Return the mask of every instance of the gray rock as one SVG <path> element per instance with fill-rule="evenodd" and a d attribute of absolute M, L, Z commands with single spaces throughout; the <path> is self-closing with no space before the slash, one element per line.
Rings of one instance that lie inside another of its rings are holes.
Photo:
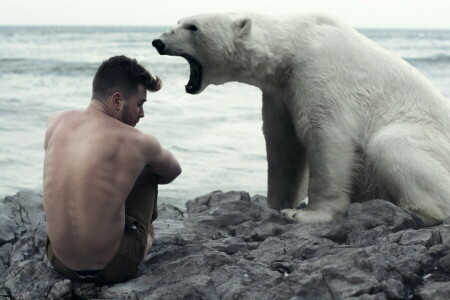
<path fill-rule="evenodd" d="M 29 300 L 42 299 L 47 299 L 49 292 L 56 283 L 62 280 L 60 276 L 51 270 L 41 261 L 25 260 L 13 267 L 6 277 L 5 287 L 15 299 Z"/>
<path fill-rule="evenodd" d="M 20 229 L 24 230 L 28 230 L 36 227 L 40 223 L 44 223 L 45 219 L 43 210 L 42 195 L 38 194 L 29 191 L 19 192 L 14 196 L 10 197 L 5 197 L 3 203 L 8 206 L 8 211 L 13 214 L 11 215 Z"/>
<path fill-rule="evenodd" d="M 276 211 L 267 208 L 265 197 L 258 195 L 251 197 L 245 192 L 224 192 L 216 191 L 188 201 L 184 211 L 171 205 L 159 204 L 159 217 L 154 223 L 156 237 L 152 250 L 145 258 L 136 277 L 122 283 L 111 285 L 81 284 L 64 278 L 49 267 L 45 262 L 44 250 L 46 235 L 41 195 L 31 193 L 20 193 L 4 199 L 0 204 L 0 286 L 0 299 L 247 299 L 450 299 L 450 224 L 448 220 L 439 226 L 426 227 L 417 216 L 383 200 L 375 200 L 351 204 L 346 213 L 330 224 L 312 225 L 291 222 Z"/>
<path fill-rule="evenodd" d="M 369 246 L 375 244 L 379 238 L 404 229 L 417 229 L 425 226 L 417 216 L 405 211 L 391 203 L 383 200 L 372 200 L 364 203 L 354 203 L 349 206 L 348 211 L 334 222 L 321 228 L 318 235 L 330 239 L 335 242 L 343 244 L 347 244 L 357 246 Z"/>
<path fill-rule="evenodd" d="M 9 268 L 10 264 L 10 256 L 13 246 L 11 243 L 8 243 L 0 247 L 0 282 L 1 284 L 3 279 L 4 281 L 4 277 L 3 275 L 5 271 Z"/>
<path fill-rule="evenodd" d="M 450 285 L 448 281 L 446 282 L 430 282 L 425 284 L 419 288 L 417 293 L 420 298 L 420 299 L 427 300 L 446 299 L 450 299 Z"/>
<path fill-rule="evenodd" d="M 438 266 L 444 271 L 448 273 L 450 273 L 450 254 L 447 255 L 439 260 L 438 262 Z"/>
<path fill-rule="evenodd" d="M 14 234 L 17 227 L 17 225 L 14 221 L 9 215 L 10 213 L 5 209 L 5 205 L 1 205 L 0 208 L 1 213 L 0 214 L 0 245 L 2 245 L 8 242 L 13 240 L 15 238 L 15 234 Z"/>
<path fill-rule="evenodd" d="M 163 204 L 165 205 L 160 205 L 158 208 L 158 219 L 162 219 L 179 220 L 183 219 L 185 216 L 186 212 L 172 205 L 168 204 Z"/>
<path fill-rule="evenodd" d="M 49 293 L 47 297 L 50 299 L 54 300 L 67 298 L 71 297 L 71 287 L 70 280 L 66 279 L 66 280 L 56 282 L 51 288 Z"/>
<path fill-rule="evenodd" d="M 144 298 L 145 300 L 168 299 L 166 300 L 185 299 L 208 299 L 212 300 L 219 299 L 214 283 L 210 277 L 203 275 L 200 275 L 187 278 L 183 281 L 168 285 L 163 286 L 157 289 L 152 293 Z"/>

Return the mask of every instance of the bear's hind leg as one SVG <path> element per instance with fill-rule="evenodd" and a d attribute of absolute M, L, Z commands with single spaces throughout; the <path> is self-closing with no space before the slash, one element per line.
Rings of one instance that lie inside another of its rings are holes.
<path fill-rule="evenodd" d="M 433 225 L 441 222 L 450 215 L 450 143 L 443 134 L 431 128 L 422 127 L 409 124 L 398 124 L 388 126 L 377 133 L 369 142 L 367 146 L 367 154 L 377 180 L 393 199 L 388 199 L 403 208 L 417 213 L 427 225 Z"/>

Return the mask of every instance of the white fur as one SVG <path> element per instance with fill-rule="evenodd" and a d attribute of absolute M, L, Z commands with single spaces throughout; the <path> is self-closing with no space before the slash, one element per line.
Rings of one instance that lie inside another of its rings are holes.
<path fill-rule="evenodd" d="M 336 18 L 322 15 L 302 15 L 279 17 L 250 14 L 210 14 L 182 19 L 175 28 L 160 36 L 171 55 L 189 54 L 202 64 L 204 72 L 200 93 L 210 84 L 220 84 L 231 81 L 238 81 L 259 87 L 263 93 L 263 129 L 266 141 L 268 164 L 268 203 L 273 208 L 282 210 L 290 218 L 306 222 L 327 222 L 346 210 L 350 201 L 382 198 L 415 212 L 428 224 L 436 224 L 450 216 L 450 105 L 425 77 L 406 62 L 385 50 Z M 309 202 L 307 209 L 292 209 L 307 195 Z M 192 32 L 184 29 L 189 24 L 195 24 L 199 30 Z"/>

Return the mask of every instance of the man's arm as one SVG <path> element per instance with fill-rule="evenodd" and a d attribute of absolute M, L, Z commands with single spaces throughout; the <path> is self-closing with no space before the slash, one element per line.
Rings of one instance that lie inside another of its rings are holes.
<path fill-rule="evenodd" d="M 173 181 L 181 172 L 181 168 L 179 163 L 173 154 L 168 150 L 162 147 L 159 142 L 155 137 L 150 135 L 144 134 L 144 154 L 147 160 L 147 164 L 151 172 L 158 176 L 158 184 L 167 184 Z"/>

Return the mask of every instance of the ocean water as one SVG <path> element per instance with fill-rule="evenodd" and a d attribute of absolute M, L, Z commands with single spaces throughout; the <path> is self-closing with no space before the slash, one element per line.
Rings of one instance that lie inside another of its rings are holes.
<path fill-rule="evenodd" d="M 160 186 L 160 201 L 183 207 L 185 201 L 214 190 L 244 190 L 254 194 L 266 194 L 267 170 L 261 115 L 261 93 L 257 88 L 239 83 L 229 83 L 219 86 L 210 86 L 201 95 L 193 96 L 185 93 L 184 88 L 189 76 L 189 66 L 183 58 L 159 56 L 151 45 L 151 41 L 165 31 L 165 27 L 10 27 L 2 26 L 0 32 L 0 197 L 26 189 L 42 192 L 43 141 L 47 117 L 54 111 L 68 109 L 84 109 L 90 101 L 92 79 L 98 65 L 110 56 L 123 54 L 134 58 L 163 80 L 163 89 L 156 93 L 149 93 L 145 109 L 145 116 L 137 126 L 140 130 L 155 135 L 165 147 L 171 150 L 179 160 L 183 169 L 182 175 L 172 184 Z M 363 29 L 359 31 L 391 51 L 404 58 L 430 78 L 446 97 L 450 97 L 450 30 L 408 30 Z"/>

